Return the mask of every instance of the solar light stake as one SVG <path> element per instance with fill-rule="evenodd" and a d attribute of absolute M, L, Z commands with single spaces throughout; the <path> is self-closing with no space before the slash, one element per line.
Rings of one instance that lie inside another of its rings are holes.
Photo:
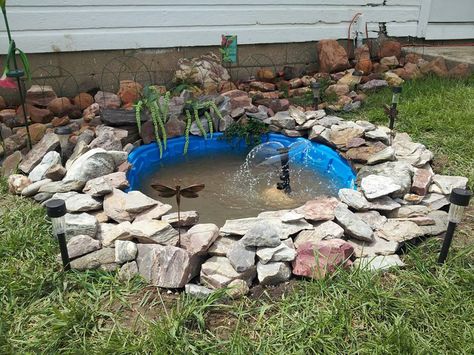
<path fill-rule="evenodd" d="M 320 101 L 320 94 L 321 86 L 319 82 L 313 82 L 311 85 L 312 92 L 313 94 L 313 99 L 314 107 L 317 111 Z"/>
<path fill-rule="evenodd" d="M 287 194 L 291 193 L 290 179 L 289 168 L 289 149 L 287 147 L 283 148 L 277 149 L 280 154 L 281 164 L 281 171 L 280 176 L 281 182 L 277 182 L 277 189 L 282 190 Z"/>
<path fill-rule="evenodd" d="M 63 264 L 64 271 L 70 270 L 70 261 L 68 253 L 65 235 L 65 222 L 66 206 L 64 200 L 58 199 L 54 199 L 49 201 L 45 204 L 47 211 L 47 215 L 51 218 L 53 230 L 53 234 L 57 237 L 60 249 L 61 256 Z"/>
<path fill-rule="evenodd" d="M 389 116 L 390 121 L 389 122 L 389 126 L 390 130 L 393 130 L 396 118 L 397 118 L 398 114 L 397 106 L 398 106 L 400 95 L 402 91 L 402 87 L 398 86 L 396 86 L 392 88 L 392 102 L 390 107 Z"/>
<path fill-rule="evenodd" d="M 66 157 L 67 159 L 66 152 L 67 150 L 69 137 L 72 133 L 72 129 L 70 127 L 66 127 L 62 126 L 64 127 L 59 127 L 54 130 L 54 132 L 58 138 L 59 142 L 60 142 L 61 154 L 61 160 L 63 164 L 66 162 Z"/>
<path fill-rule="evenodd" d="M 449 209 L 448 220 L 449 221 L 447 230 L 442 247 L 438 260 L 438 264 L 443 264 L 447 257 L 452 240 L 456 227 L 461 221 L 464 213 L 465 207 L 469 205 L 470 197 L 471 199 L 472 194 L 469 190 L 457 188 L 454 188 L 451 193 L 450 198 L 451 205 Z"/>

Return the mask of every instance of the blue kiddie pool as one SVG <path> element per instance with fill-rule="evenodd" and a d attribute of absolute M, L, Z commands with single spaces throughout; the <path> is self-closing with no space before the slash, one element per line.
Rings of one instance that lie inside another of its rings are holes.
<path fill-rule="evenodd" d="M 130 185 L 130 190 L 139 190 L 143 180 L 153 172 L 157 172 L 161 168 L 168 165 L 187 161 L 205 156 L 223 154 L 244 154 L 250 150 L 243 140 L 230 143 L 224 139 L 222 133 L 215 133 L 212 138 L 205 138 L 191 135 L 187 154 L 183 156 L 183 150 L 185 143 L 185 137 L 168 139 L 167 148 L 160 159 L 158 147 L 156 143 L 141 146 L 133 150 L 129 155 L 128 159 L 132 167 L 128 174 L 128 178 Z M 336 151 L 325 145 L 310 141 L 304 138 L 292 138 L 279 134 L 270 133 L 262 136 L 262 142 L 277 142 L 286 147 L 293 146 L 300 141 L 307 149 L 291 149 L 289 154 L 292 161 L 303 164 L 313 170 L 318 174 L 331 180 L 332 184 L 338 189 L 355 187 L 356 174 L 346 160 Z"/>

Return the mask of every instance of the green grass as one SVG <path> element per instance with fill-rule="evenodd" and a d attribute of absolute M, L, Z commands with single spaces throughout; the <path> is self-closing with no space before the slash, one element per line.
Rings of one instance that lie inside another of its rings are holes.
<path fill-rule="evenodd" d="M 331 278 L 319 281 L 297 280 L 284 287 L 269 288 L 242 300 L 230 302 L 217 295 L 207 300 L 198 300 L 158 291 L 137 279 L 127 283 L 119 282 L 116 275 L 97 271 L 84 273 L 62 273 L 56 261 L 57 245 L 51 238 L 51 228 L 41 207 L 26 199 L 10 196 L 6 192 L 5 181 L 0 183 L 0 354 L 46 353 L 89 354 L 120 353 L 193 354 L 216 353 L 249 354 L 283 353 L 292 354 L 320 353 L 337 354 L 347 353 L 368 354 L 474 354 L 474 243 L 468 239 L 473 237 L 474 211 L 468 210 L 466 221 L 458 231 L 447 264 L 441 267 L 435 264 L 440 242 L 435 238 L 409 251 L 404 258 L 407 268 L 384 274 L 339 271 Z M 473 176 L 473 97 L 473 80 L 453 81 L 429 78 L 405 85 L 397 128 L 408 132 L 435 152 L 446 157 L 441 168 L 447 173 Z M 365 109 L 350 118 L 365 118 L 375 122 L 385 122 L 380 104 L 390 100 L 390 91 L 371 94 Z"/>

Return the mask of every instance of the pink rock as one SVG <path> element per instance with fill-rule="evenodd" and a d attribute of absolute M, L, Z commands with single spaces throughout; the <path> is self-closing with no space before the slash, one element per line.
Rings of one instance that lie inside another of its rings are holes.
<path fill-rule="evenodd" d="M 320 71 L 328 73 L 343 70 L 349 67 L 348 57 L 345 49 L 335 40 L 322 40 L 318 42 L 317 47 L 318 54 L 320 66 Z"/>
<path fill-rule="evenodd" d="M 413 179 L 411 190 L 411 192 L 412 192 L 416 194 L 422 196 L 426 195 L 433 176 L 433 172 L 428 169 L 416 169 Z"/>
<path fill-rule="evenodd" d="M 308 201 L 302 206 L 296 209 L 295 211 L 300 214 L 304 215 L 305 219 L 314 221 L 334 220 L 335 209 L 339 202 L 337 198 L 331 197 L 327 197 L 323 196 L 312 200 Z"/>
<path fill-rule="evenodd" d="M 342 239 L 331 239 L 329 240 L 323 240 L 315 245 L 310 242 L 302 244 L 297 250 L 297 255 L 292 264 L 293 268 L 293 274 L 317 279 L 324 278 L 326 275 L 334 273 L 338 267 L 349 268 L 353 263 L 348 259 L 354 254 L 354 247 Z"/>

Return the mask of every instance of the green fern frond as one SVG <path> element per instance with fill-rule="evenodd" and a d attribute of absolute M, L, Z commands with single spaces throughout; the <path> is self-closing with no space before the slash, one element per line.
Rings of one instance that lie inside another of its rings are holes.
<path fill-rule="evenodd" d="M 194 119 L 196 123 L 196 124 L 204 138 L 207 139 L 207 134 L 204 128 L 200 119 L 199 114 L 197 109 L 194 109 Z"/>
<path fill-rule="evenodd" d="M 141 114 L 143 107 L 143 101 L 141 100 L 134 105 L 135 110 L 135 114 L 136 122 L 138 130 L 138 133 L 141 134 Z"/>
<path fill-rule="evenodd" d="M 183 155 L 187 154 L 188 149 L 189 145 L 190 134 L 190 130 L 192 122 L 192 120 L 191 113 L 187 109 L 185 114 L 187 119 L 185 131 L 185 143 L 183 151 Z"/>
<path fill-rule="evenodd" d="M 18 48 L 16 48 L 16 50 L 19 55 L 21 61 L 23 65 L 24 71 L 26 75 L 28 81 L 31 81 L 31 71 L 29 61 L 26 55 L 23 51 Z"/>
<path fill-rule="evenodd" d="M 209 128 L 209 131 L 211 139 L 213 138 L 214 128 L 214 126 L 212 118 L 209 113 L 209 112 L 206 111 L 205 114 L 204 114 L 207 120 Z"/>
<path fill-rule="evenodd" d="M 159 116 L 158 116 L 153 104 L 149 104 L 148 107 L 149 111 L 150 111 L 153 124 L 154 128 L 154 132 L 156 141 L 159 148 L 160 154 L 160 158 L 162 158 L 163 152 L 163 147 L 159 133 Z"/>
<path fill-rule="evenodd" d="M 156 101 L 155 101 L 151 104 L 151 108 L 152 114 L 156 116 L 156 120 L 158 124 L 162 134 L 163 139 L 164 149 L 167 149 L 167 136 L 162 116 L 161 116 L 159 107 Z"/>

